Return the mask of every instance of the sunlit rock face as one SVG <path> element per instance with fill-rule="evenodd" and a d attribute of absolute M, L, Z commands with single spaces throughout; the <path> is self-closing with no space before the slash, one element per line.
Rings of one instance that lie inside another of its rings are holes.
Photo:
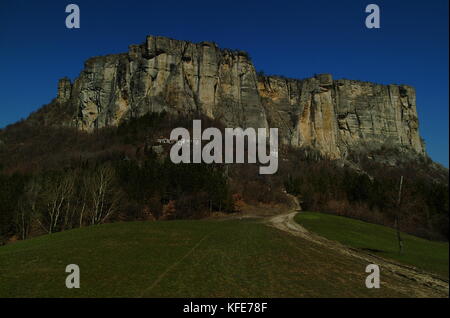
<path fill-rule="evenodd" d="M 190 114 L 202 113 L 210 117 L 223 120 L 226 124 L 250 127 L 267 127 L 267 121 L 257 87 L 257 76 L 253 65 L 244 52 L 219 49 L 214 43 L 204 42 L 197 44 L 160 37 L 149 36 L 143 45 L 131 45 L 128 54 L 111 55 L 89 59 L 85 64 L 85 68 L 73 84 L 71 102 L 76 103 L 79 111 L 76 121 L 77 126 L 81 129 L 90 131 L 94 129 L 116 124 L 129 118 L 141 116 L 149 112 L 157 112 L 166 111 L 179 114 Z"/>
<path fill-rule="evenodd" d="M 424 155 L 425 151 L 418 130 L 418 119 L 416 109 L 415 89 L 404 85 L 382 85 L 365 82 L 346 80 L 333 80 L 330 74 L 322 74 L 305 80 L 297 80 L 274 77 L 266 77 L 261 79 L 258 84 L 266 114 L 271 126 L 280 128 L 283 142 L 296 146 L 310 146 L 334 158 L 345 157 L 349 150 L 357 146 L 375 147 L 382 144 L 407 148 Z"/>
<path fill-rule="evenodd" d="M 350 149 L 366 145 L 388 144 L 409 149 L 420 154 L 425 153 L 419 134 L 414 88 L 403 85 L 384 85 L 348 80 L 334 80 L 330 74 L 322 74 L 303 80 L 290 79 L 272 76 L 257 76 L 254 66 L 245 52 L 218 48 L 216 44 L 211 42 L 192 43 L 162 37 L 148 36 L 144 44 L 130 46 L 128 53 L 91 58 L 85 64 L 85 68 L 73 84 L 67 79 L 59 80 L 57 101 L 69 103 L 77 110 L 72 123 L 82 130 L 91 131 L 97 128 L 117 125 L 124 120 L 145 115 L 146 113 L 166 111 L 174 114 L 187 115 L 203 114 L 221 121 L 229 127 L 266 127 L 280 128 L 280 142 L 297 147 L 309 146 L 332 158 L 344 158 Z"/>

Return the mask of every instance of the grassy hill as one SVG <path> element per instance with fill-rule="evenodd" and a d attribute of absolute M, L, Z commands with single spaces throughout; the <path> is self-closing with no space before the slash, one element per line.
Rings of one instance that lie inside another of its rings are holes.
<path fill-rule="evenodd" d="M 52 234 L 0 247 L 0 297 L 388 297 L 411 296 L 403 281 L 384 275 L 381 289 L 367 289 L 364 284 L 366 276 L 364 263 L 323 248 L 319 248 L 307 241 L 280 231 L 255 220 L 140 222 L 106 224 Z M 65 285 L 65 267 L 69 264 L 79 264 L 81 273 L 81 289 L 67 289 Z"/>
<path fill-rule="evenodd" d="M 295 220 L 309 230 L 329 239 L 341 242 L 342 244 L 365 250 L 383 257 L 393 259 L 440 275 L 449 278 L 449 246 L 448 242 L 439 242 L 427 240 L 403 233 L 401 235 L 404 246 L 404 252 L 399 255 L 396 231 L 390 228 L 357 220 L 328 214 L 311 212 L 303 212 L 296 215 Z"/>

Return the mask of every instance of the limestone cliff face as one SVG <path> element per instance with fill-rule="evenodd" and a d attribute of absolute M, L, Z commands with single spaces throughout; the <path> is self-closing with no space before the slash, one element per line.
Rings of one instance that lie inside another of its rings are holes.
<path fill-rule="evenodd" d="M 212 42 L 202 42 L 197 44 L 160 37 L 148 36 L 144 44 L 130 46 L 128 53 L 91 58 L 85 64 L 85 68 L 73 84 L 66 78 L 59 81 L 57 102 L 69 103 L 77 110 L 73 124 L 83 130 L 91 131 L 97 128 L 117 125 L 122 121 L 148 113 L 165 111 L 181 115 L 202 113 L 212 118 L 221 119 L 228 127 L 279 127 L 281 143 L 300 147 L 310 146 L 333 158 L 343 158 L 350 148 L 366 144 L 381 144 L 388 143 L 394 146 L 402 146 L 424 155 L 424 148 L 419 136 L 414 89 L 408 86 L 391 85 L 387 86 L 348 80 L 333 80 L 331 75 L 324 74 L 303 80 L 288 79 L 277 77 L 258 77 L 251 61 L 245 52 L 220 49 Z"/>
<path fill-rule="evenodd" d="M 148 36 L 144 45 L 131 45 L 128 53 L 94 58 L 87 61 L 83 71 L 73 84 L 70 103 L 75 103 L 79 112 L 76 119 L 76 125 L 83 130 L 90 130 L 110 125 L 117 125 L 120 121 L 152 112 L 166 111 L 181 114 L 196 113 L 200 112 L 208 116 L 221 119 L 228 125 L 266 127 L 267 122 L 257 88 L 257 76 L 253 65 L 249 60 L 245 52 L 221 50 L 213 43 L 205 42 L 197 44 L 160 37 Z M 59 87 L 65 87 L 62 82 Z"/>
<path fill-rule="evenodd" d="M 346 80 L 333 80 L 331 75 L 323 74 L 304 80 L 295 80 L 272 77 L 263 78 L 259 83 L 259 90 L 271 127 L 279 127 L 283 142 L 296 146 L 310 146 L 334 158 L 345 157 L 349 149 L 356 147 L 375 147 L 382 144 L 391 146 L 408 148 L 420 154 L 426 154 L 418 130 L 418 119 L 416 109 L 415 92 L 413 88 L 403 85 L 381 85 L 365 82 Z"/>

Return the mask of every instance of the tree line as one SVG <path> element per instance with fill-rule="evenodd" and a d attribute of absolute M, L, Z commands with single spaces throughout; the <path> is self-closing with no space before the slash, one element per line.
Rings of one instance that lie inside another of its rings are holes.
<path fill-rule="evenodd" d="M 430 239 L 448 239 L 448 170 L 436 169 L 430 160 L 401 160 L 390 166 L 367 157 L 407 158 L 393 149 L 379 149 L 377 153 L 350 153 L 349 158 L 359 169 L 328 159 L 313 149 L 279 148 L 279 171 L 274 175 L 259 175 L 257 165 L 247 164 L 221 165 L 193 164 L 173 164 L 167 156 L 168 150 L 155 151 L 154 140 L 169 136 L 172 127 L 192 127 L 192 118 L 175 116 L 165 113 L 153 113 L 123 123 L 115 128 L 104 128 L 89 134 L 69 127 L 44 126 L 25 120 L 0 131 L 0 242 L 4 242 L 106 222 L 140 220 L 164 220 L 206 217 L 215 212 L 230 213 L 240 211 L 246 205 L 282 205 L 287 203 L 286 191 L 299 197 L 304 210 L 318 211 L 342 215 L 393 227 L 395 215 L 400 215 L 401 230 Z M 396 201 L 400 176 L 404 176 L 403 203 L 398 208 Z M 224 128 L 219 122 L 193 114 L 193 118 L 202 118 L 202 126 Z"/>

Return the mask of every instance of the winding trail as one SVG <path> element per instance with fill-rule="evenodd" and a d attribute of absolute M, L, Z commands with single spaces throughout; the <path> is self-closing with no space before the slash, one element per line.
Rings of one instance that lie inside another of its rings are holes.
<path fill-rule="evenodd" d="M 338 242 L 329 240 L 314 233 L 308 231 L 294 220 L 295 215 L 301 211 L 297 198 L 292 197 L 296 206 L 294 210 L 287 213 L 269 217 L 264 220 L 268 225 L 295 236 L 297 236 L 309 241 L 323 248 L 327 248 L 338 252 L 344 255 L 358 259 L 371 264 L 375 264 L 379 265 L 382 272 L 388 272 L 403 281 L 410 287 L 412 283 L 414 288 L 409 287 L 404 289 L 413 297 L 449 297 L 449 281 L 427 272 L 418 269 L 414 267 L 405 265 L 353 248 L 345 246 Z"/>

